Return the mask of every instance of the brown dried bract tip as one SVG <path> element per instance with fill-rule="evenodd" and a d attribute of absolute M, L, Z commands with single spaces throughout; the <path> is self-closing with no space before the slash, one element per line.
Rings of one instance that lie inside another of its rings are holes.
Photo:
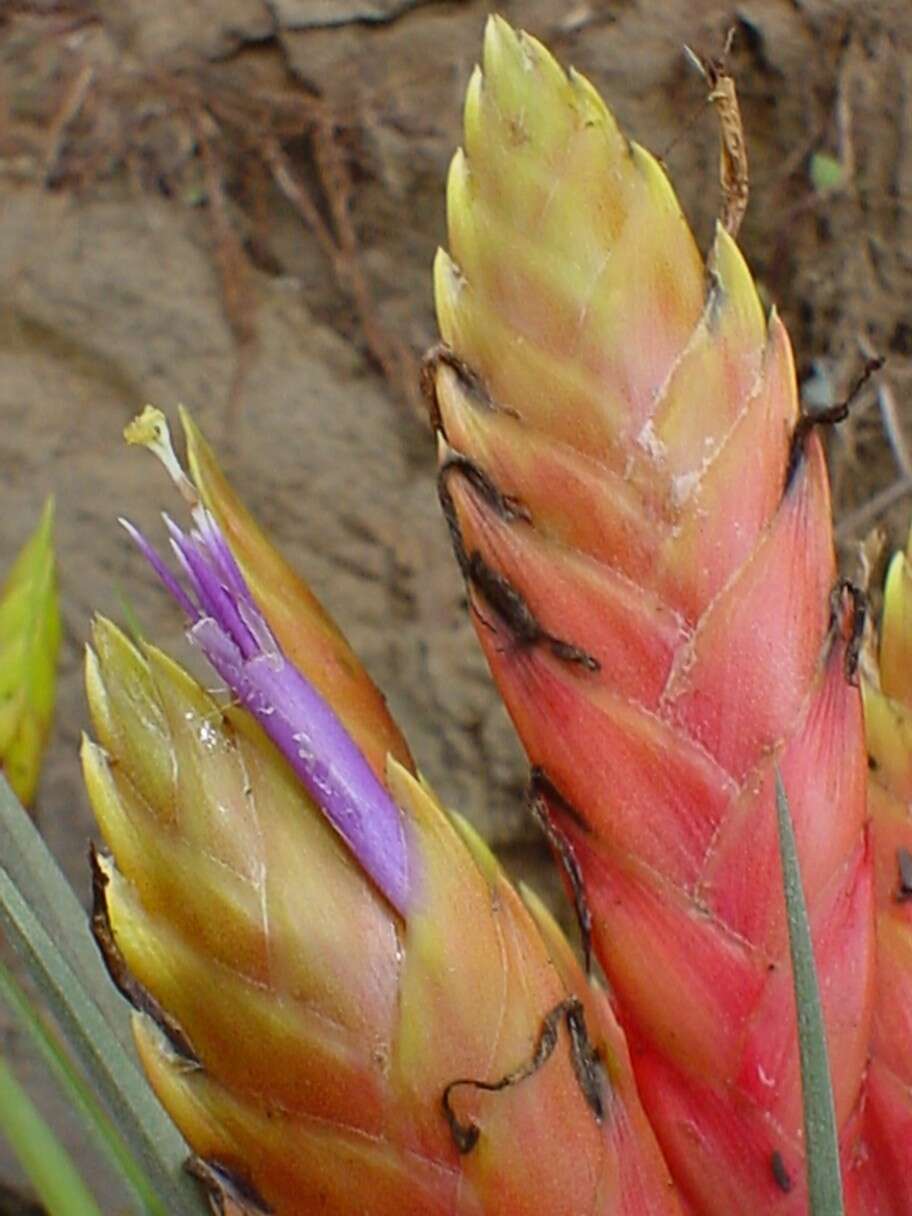
<path fill-rule="evenodd" d="M 844 665 L 846 680 L 853 685 L 857 685 L 859 660 L 865 633 L 865 625 L 868 613 L 867 597 L 863 591 L 849 580 L 844 578 L 837 581 L 831 595 L 831 637 L 841 636 L 845 644 Z"/>
<path fill-rule="evenodd" d="M 516 497 L 502 493 L 486 474 L 467 457 L 446 447 L 446 441 L 442 436 L 439 441 L 443 447 L 437 481 L 437 490 L 452 545 L 463 577 L 484 599 L 510 631 L 514 642 L 522 646 L 534 646 L 544 642 L 555 658 L 579 665 L 587 671 L 602 670 L 598 660 L 578 646 L 543 629 L 525 598 L 507 578 L 489 566 L 478 551 L 468 553 L 449 486 L 450 477 L 455 474 L 466 479 L 469 484 L 502 518 L 512 522 L 529 523 L 531 518 L 528 511 Z"/>
<path fill-rule="evenodd" d="M 557 857 L 570 885 L 580 936 L 586 974 L 591 974 L 592 952 L 592 917 L 580 865 L 570 840 L 562 830 L 554 823 L 549 811 L 551 803 L 556 803 L 568 811 L 573 818 L 587 828 L 579 814 L 559 792 L 541 768 L 535 766 L 532 770 L 528 799 L 531 813 Z"/>
<path fill-rule="evenodd" d="M 506 626 L 515 642 L 520 646 L 546 645 L 555 657 L 565 662 L 577 665 L 590 672 L 597 673 L 601 666 L 598 660 L 582 648 L 543 629 L 525 598 L 507 578 L 489 566 L 479 552 L 475 551 L 468 558 L 467 579 Z"/>
<path fill-rule="evenodd" d="M 481 468 L 467 457 L 451 448 L 446 447 L 438 471 L 438 476 L 444 479 L 454 470 L 462 474 L 503 520 L 531 523 L 533 518 L 527 507 L 516 496 L 504 494 Z"/>
<path fill-rule="evenodd" d="M 88 851 L 92 876 L 92 888 L 93 904 L 91 916 L 91 929 L 103 961 L 112 981 L 123 996 L 135 1009 L 151 1018 L 167 1038 L 171 1046 L 184 1062 L 194 1067 L 201 1067 L 201 1063 L 188 1039 L 178 1024 L 131 974 L 116 942 L 109 918 L 106 891 L 109 879 L 97 850 L 93 843 Z"/>
<path fill-rule="evenodd" d="M 899 847 L 896 854 L 898 874 L 898 884 L 896 897 L 897 901 L 902 903 L 912 901 L 912 854 L 906 847 Z"/>
<path fill-rule="evenodd" d="M 452 369 L 470 398 L 487 408 L 494 408 L 494 403 L 483 381 L 477 373 L 445 343 L 439 342 L 428 350 L 422 362 L 420 374 L 420 388 L 428 407 L 431 424 L 435 430 L 442 430 L 440 412 L 437 398 L 436 379 L 438 368 L 443 365 Z"/>
<path fill-rule="evenodd" d="M 271 1216 L 273 1210 L 262 1198 L 251 1184 L 230 1168 L 217 1161 L 206 1161 L 199 1157 L 191 1156 L 186 1163 L 185 1169 L 203 1185 L 213 1211 L 218 1216 Z"/>
<path fill-rule="evenodd" d="M 604 1088 L 605 1076 L 598 1057 L 589 1040 L 582 1003 L 576 996 L 570 996 L 559 1003 L 544 1018 L 532 1058 L 496 1082 L 487 1082 L 471 1079 L 458 1079 L 447 1085 L 442 1098 L 442 1108 L 458 1151 L 462 1154 L 470 1152 L 478 1142 L 480 1130 L 474 1122 L 461 1122 L 453 1110 L 450 1099 L 454 1090 L 461 1087 L 470 1087 L 487 1092 L 495 1093 L 518 1084 L 534 1075 L 549 1059 L 557 1045 L 561 1020 L 565 1021 L 571 1041 L 571 1057 L 575 1074 L 584 1098 L 598 1123 L 604 1119 Z"/>
<path fill-rule="evenodd" d="M 749 201 L 749 178 L 746 145 L 734 78 L 727 69 L 726 62 L 736 30 L 733 26 L 727 33 L 722 55 L 719 59 L 707 57 L 685 45 L 685 52 L 704 77 L 709 87 L 708 100 L 714 106 L 720 121 L 720 182 L 722 193 L 721 224 L 732 237 L 737 237 Z"/>
<path fill-rule="evenodd" d="M 601 670 L 599 661 L 578 645 L 556 636 L 543 628 L 523 595 L 508 579 L 490 566 L 478 551 L 467 551 L 448 481 L 452 475 L 462 476 L 505 520 L 527 523 L 531 520 L 528 510 L 517 498 L 503 494 L 485 473 L 469 459 L 447 447 L 445 439 L 441 435 L 442 457 L 438 473 L 438 494 L 456 558 L 465 581 L 478 592 L 510 632 L 514 642 L 525 647 L 545 643 L 556 658 L 575 664 L 593 673 Z"/>

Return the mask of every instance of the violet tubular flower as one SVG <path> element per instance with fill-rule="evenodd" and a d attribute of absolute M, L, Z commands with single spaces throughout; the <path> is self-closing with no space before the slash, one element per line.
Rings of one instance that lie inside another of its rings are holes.
<path fill-rule="evenodd" d="M 171 545 L 185 578 L 185 587 L 146 538 L 128 521 L 120 520 L 189 621 L 188 638 L 199 647 L 217 673 L 288 760 L 300 780 L 373 881 L 400 914 L 407 913 L 410 887 L 407 842 L 401 812 L 332 708 L 284 654 L 257 605 L 228 544 L 212 515 L 199 503 L 192 509 L 195 526 L 188 534 L 165 515 Z"/>

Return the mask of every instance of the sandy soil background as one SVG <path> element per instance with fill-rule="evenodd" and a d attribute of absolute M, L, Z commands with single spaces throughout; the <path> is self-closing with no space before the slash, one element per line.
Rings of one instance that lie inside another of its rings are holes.
<path fill-rule="evenodd" d="M 478 52 L 487 3 L 384 0 L 74 0 L 61 3 L 0 1 L 0 565 L 6 566 L 52 489 L 57 495 L 64 638 L 58 717 L 40 795 L 40 823 L 73 884 L 87 894 L 86 840 L 92 828 L 74 754 L 85 723 L 80 657 L 94 609 L 119 616 L 126 595 L 150 636 L 184 654 L 179 620 L 114 522 L 122 512 L 152 529 L 172 495 L 153 462 L 121 444 L 122 427 L 145 401 L 192 407 L 239 489 L 337 617 L 386 693 L 420 763 L 443 795 L 480 825 L 510 865 L 553 894 L 557 888 L 522 803 L 525 768 L 477 650 L 434 494 L 434 449 L 417 394 L 417 361 L 435 336 L 428 267 L 444 232 L 443 182 L 459 136 L 462 91 Z M 735 5 L 699 0 L 505 0 L 497 7 L 595 80 L 629 132 L 664 158 L 704 248 L 717 211 L 717 128 L 700 79 L 684 62 L 682 43 L 716 54 L 732 24 L 737 32 L 729 64 L 737 79 L 750 155 L 752 195 L 740 241 L 769 299 L 778 302 L 794 337 L 804 389 L 814 400 L 842 398 L 871 350 L 888 357 L 884 372 L 857 398 L 850 421 L 829 438 L 843 557 L 873 522 L 885 522 L 897 540 L 910 511 L 912 408 L 912 8 L 906 1 L 754 0 Z M 53 1099 L 7 1025 L 3 1043 L 52 1110 Z M 69 1142 L 82 1152 L 78 1129 L 63 1120 Z"/>

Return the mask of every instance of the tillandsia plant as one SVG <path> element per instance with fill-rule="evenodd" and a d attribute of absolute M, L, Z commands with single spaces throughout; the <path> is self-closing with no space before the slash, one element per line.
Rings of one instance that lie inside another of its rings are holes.
<path fill-rule="evenodd" d="M 639 1093 L 689 1210 L 706 1213 L 807 1211 L 799 1052 L 777 838 L 776 769 L 790 800 L 822 994 L 848 1209 L 861 1212 L 860 1165 L 875 1150 L 861 1139 L 875 974 L 872 863 L 865 827 L 866 765 L 857 670 L 858 598 L 836 580 L 826 469 L 818 436 L 800 411 L 789 339 L 775 311 L 765 317 L 751 276 L 732 237 L 720 226 L 705 266 L 661 166 L 623 134 L 587 80 L 563 71 L 541 45 L 494 18 L 465 103 L 465 145 L 452 162 L 448 185 L 449 252 L 437 256 L 434 290 L 444 346 L 429 361 L 429 383 L 440 440 L 440 492 L 482 646 L 533 766 L 532 802 L 569 877 L 630 1045 Z"/>
<path fill-rule="evenodd" d="M 584 935 L 611 983 L 593 981 L 535 895 L 513 887 L 482 840 L 427 787 L 378 690 L 330 618 L 240 503 L 192 419 L 183 415 L 191 475 L 176 460 L 163 414 L 148 408 L 127 432 L 161 458 L 187 507 L 190 527 L 165 519 L 173 560 L 125 524 L 186 620 L 188 635 L 226 687 L 214 696 L 150 642 L 97 618 L 85 667 L 94 738 L 82 741 L 84 776 L 107 851 L 94 854 L 94 932 L 111 976 L 133 1006 L 133 1038 L 150 1083 L 193 1151 L 192 1167 L 221 1212 L 387 1216 L 708 1216 L 766 1212 L 838 1216 L 841 1160 L 848 1211 L 869 1216 L 908 1214 L 910 973 L 909 713 L 907 565 L 891 576 L 879 670 L 866 682 L 876 874 L 866 833 L 866 762 L 857 668 L 862 625 L 857 594 L 836 580 L 822 447 L 798 405 L 789 340 L 775 312 L 767 318 L 733 238 L 721 227 L 705 266 L 660 166 L 623 136 L 589 83 L 561 70 L 541 45 L 493 18 L 465 106 L 465 150 L 455 156 L 448 187 L 450 247 L 435 263 L 436 303 L 444 342 L 427 366 L 440 443 L 440 493 L 482 643 L 533 764 L 530 803 L 564 869 Z M 149 1213 L 196 1211 L 179 1164 L 185 1146 L 144 1090 L 117 1084 L 130 1071 L 111 1004 L 81 991 L 75 1035 L 142 1160 L 117 1158 Z M 814 946 L 832 1074 L 834 1203 L 821 1203 L 805 1182 L 805 1146 L 815 1141 L 807 1050 L 799 1051 L 790 951 L 804 1031 Z M 66 1016 L 70 976 L 52 933 L 76 956 L 63 904 L 29 909 L 2 861 L 0 913 L 27 946 L 43 937 L 44 978 Z M 0 825 L 26 869 L 32 826 L 3 809 Z"/>
<path fill-rule="evenodd" d="M 0 592 L 0 769 L 23 804 L 30 806 L 35 798 L 42 759 L 47 741 L 53 712 L 58 654 L 60 645 L 60 622 L 53 542 L 54 503 L 47 500 L 39 524 L 18 555 Z"/>
<path fill-rule="evenodd" d="M 446 813 L 418 774 L 381 698 L 335 627 L 236 499 L 197 428 L 184 416 L 193 481 L 177 466 L 162 414 L 147 410 L 128 433 L 160 454 L 193 513 L 192 531 L 167 520 L 177 574 L 138 532 L 126 525 L 187 618 L 188 632 L 235 698 L 222 704 L 152 644 L 132 642 L 108 620 L 96 620 L 85 671 L 96 740 L 82 745 L 86 783 L 110 856 L 95 857 L 95 929 L 112 976 L 136 1007 L 136 1046 L 155 1091 L 196 1153 L 196 1171 L 214 1193 L 252 1211 L 394 1214 L 673 1213 L 682 1210 L 633 1085 L 626 1047 L 604 992 L 589 983 L 558 927 L 534 896 L 514 890 L 491 854 L 463 821 Z"/>

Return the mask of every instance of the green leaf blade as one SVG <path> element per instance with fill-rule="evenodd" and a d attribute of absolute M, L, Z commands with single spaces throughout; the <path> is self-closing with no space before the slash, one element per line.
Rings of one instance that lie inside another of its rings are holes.
<path fill-rule="evenodd" d="M 803 1099 L 809 1206 L 811 1216 L 845 1216 L 836 1119 L 824 1023 L 809 923 L 790 808 L 780 771 L 776 766 L 776 801 L 779 841 L 795 993 Z"/>
<path fill-rule="evenodd" d="M 51 1216 L 102 1216 L 101 1211 L 90 1193 L 71 1156 L 53 1132 L 13 1074 L 7 1062 L 0 1056 L 0 1135 L 5 1137 L 39 1198 Z"/>
<path fill-rule="evenodd" d="M 24 961 L 69 1046 L 149 1180 L 156 1197 L 147 1210 L 154 1216 L 201 1216 L 209 1210 L 197 1186 L 183 1168 L 191 1152 L 173 1123 L 163 1110 L 133 1059 L 124 1004 L 112 987 L 94 947 L 85 914 L 24 811 L 0 779 L 0 843 L 9 836 L 20 846 L 14 854 L 0 853 L 0 925 Z M 76 918 L 65 922 L 60 910 L 76 906 Z"/>
<path fill-rule="evenodd" d="M 0 997 L 14 1015 L 37 1055 L 45 1065 L 64 1096 L 86 1125 L 105 1154 L 133 1191 L 142 1211 L 153 1213 L 161 1208 L 154 1186 L 133 1155 L 109 1117 L 51 1029 L 37 1011 L 8 968 L 0 962 Z"/>

